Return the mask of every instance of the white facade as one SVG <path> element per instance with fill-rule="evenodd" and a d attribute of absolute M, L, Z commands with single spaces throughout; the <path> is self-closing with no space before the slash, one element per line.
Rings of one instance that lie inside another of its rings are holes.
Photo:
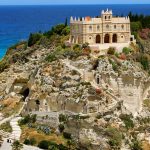
<path fill-rule="evenodd" d="M 71 17 L 70 22 L 71 31 L 70 38 L 70 43 L 82 44 L 87 42 L 87 43 L 91 44 L 95 44 L 114 43 L 128 43 L 133 40 L 133 36 L 131 36 L 130 25 L 130 21 L 129 17 L 113 17 L 112 11 L 110 10 L 103 11 L 101 13 L 101 17 L 95 18 L 88 17 L 78 18 L 74 17 L 76 18 Z"/>

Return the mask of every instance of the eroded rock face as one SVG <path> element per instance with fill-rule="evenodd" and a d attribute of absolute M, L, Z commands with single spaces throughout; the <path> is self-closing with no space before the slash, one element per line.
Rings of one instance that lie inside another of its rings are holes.
<path fill-rule="evenodd" d="M 132 62 L 126 61 L 122 62 L 121 71 L 120 69 L 120 74 L 116 73 L 112 68 L 114 68 L 112 66 L 107 59 L 103 59 L 105 60 L 100 61 L 98 69 L 96 73 L 100 75 L 100 79 L 101 85 L 105 87 L 107 84 L 107 89 L 111 91 L 113 95 L 117 95 L 118 99 L 121 101 L 123 101 L 123 105 L 122 110 L 124 113 L 131 113 L 135 116 L 137 116 L 142 110 L 142 105 L 144 98 L 145 100 L 145 95 L 148 91 L 149 90 L 147 85 L 149 84 L 149 80 L 147 80 L 147 75 L 142 71 L 140 67 L 136 66 L 137 65 L 130 63 Z"/>
<path fill-rule="evenodd" d="M 27 63 L 21 67 L 20 65 L 15 65 L 10 67 L 7 71 L 0 74 L 1 82 L 0 92 L 2 96 L 1 97 L 8 95 L 13 92 L 16 94 L 21 94 L 29 87 L 29 92 L 28 94 L 29 98 L 26 110 L 29 112 L 36 111 L 62 111 L 70 111 L 74 113 L 82 113 L 86 114 L 91 113 L 103 113 L 115 107 L 118 102 L 123 102 L 122 111 L 126 113 L 132 113 L 135 117 L 141 112 L 142 108 L 142 102 L 147 96 L 149 89 L 149 80 L 146 75 L 139 66 L 129 61 L 120 61 L 119 64 L 121 69 L 115 72 L 112 64 L 108 58 L 100 59 L 96 70 L 92 70 L 91 61 L 84 57 L 72 62 L 68 60 L 67 65 L 60 60 L 49 64 L 41 63 L 40 66 L 37 62 L 34 66 L 33 64 L 39 60 L 32 59 Z M 90 89 L 94 88 L 94 93 L 89 93 Z M 85 81 L 91 83 L 83 85 Z M 39 104 L 35 103 L 38 99 Z M 39 56 L 37 59 L 41 59 Z M 100 95 L 97 98 L 96 95 Z"/>
<path fill-rule="evenodd" d="M 21 115 L 25 115 L 30 113 L 37 114 L 37 121 L 40 123 L 48 124 L 52 127 L 57 128 L 60 123 L 59 118 L 60 114 L 71 116 L 79 115 L 85 119 L 80 119 L 80 124 L 79 127 L 75 119 L 70 120 L 67 122 L 66 131 L 72 133 L 72 135 L 79 139 L 82 144 L 90 144 L 92 146 L 88 148 L 92 150 L 98 149 L 105 150 L 111 149 L 108 143 L 108 138 L 104 133 L 104 129 L 115 122 L 116 124 L 115 128 L 124 127 L 125 125 L 119 117 L 122 113 L 128 114 L 132 113 L 135 116 L 139 116 L 140 112 L 144 116 L 149 116 L 149 112 L 142 108 L 143 100 L 150 97 L 150 84 L 148 76 L 138 65 L 130 61 L 119 61 L 116 69 L 115 62 L 112 58 L 111 62 L 108 57 L 98 59 L 98 63 L 93 70 L 92 59 L 88 58 L 85 56 L 72 61 L 67 59 L 63 60 L 59 60 L 49 63 L 45 62 L 46 50 L 39 49 L 33 53 L 28 62 L 24 64 L 14 64 L 8 69 L 0 74 L 0 100 L 6 100 L 10 98 L 18 99 L 18 101 L 24 101 L 25 105 Z M 143 139 L 143 134 L 138 136 Z"/>

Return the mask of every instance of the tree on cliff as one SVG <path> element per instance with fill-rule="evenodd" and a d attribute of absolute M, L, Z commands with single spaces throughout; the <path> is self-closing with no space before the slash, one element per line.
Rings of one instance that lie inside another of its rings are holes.
<path fill-rule="evenodd" d="M 37 41 L 39 41 L 42 36 L 42 34 L 38 33 L 33 34 L 31 33 L 28 40 L 28 46 L 30 47 L 37 43 Z"/>
<path fill-rule="evenodd" d="M 20 150 L 24 147 L 23 146 L 19 141 L 14 141 L 12 145 L 12 149 L 15 150 Z"/>

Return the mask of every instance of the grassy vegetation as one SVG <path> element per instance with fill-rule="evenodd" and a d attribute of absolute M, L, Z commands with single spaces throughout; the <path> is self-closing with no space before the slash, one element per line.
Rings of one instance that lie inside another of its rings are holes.
<path fill-rule="evenodd" d="M 62 122 L 59 126 L 59 128 L 60 134 L 56 134 L 56 130 L 55 128 L 51 128 L 47 125 L 37 123 L 35 115 L 28 115 L 21 119 L 19 123 L 22 129 L 21 142 L 22 142 L 27 145 L 33 145 L 37 146 L 41 148 L 45 148 L 46 149 L 52 146 L 53 147 L 54 145 L 54 147 L 59 149 L 61 146 L 61 149 L 65 149 L 64 148 L 67 150 L 68 148 L 68 141 L 72 140 L 71 134 L 67 132 L 64 132 L 65 126 L 64 127 L 64 122 L 66 122 L 67 118 L 68 117 L 60 113 L 59 118 L 60 122 Z M 47 132 L 48 131 L 50 132 Z"/>
<path fill-rule="evenodd" d="M 126 128 L 129 129 L 134 127 L 134 124 L 132 118 L 131 120 L 132 116 L 131 115 L 123 114 L 121 115 L 120 116 L 121 119 L 124 123 Z"/>
<path fill-rule="evenodd" d="M 109 63 L 111 64 L 114 71 L 118 71 L 118 67 L 119 67 L 115 61 L 111 59 L 109 59 Z"/>
<path fill-rule="evenodd" d="M 106 135 L 109 137 L 109 141 L 108 142 L 112 149 L 115 149 L 121 146 L 122 137 L 122 133 L 117 129 L 113 127 L 107 127 L 106 131 Z"/>
<path fill-rule="evenodd" d="M 11 65 L 9 64 L 15 63 L 20 61 L 25 63 L 28 61 L 27 56 L 31 54 L 33 52 L 40 46 L 47 47 L 45 48 L 50 48 L 53 43 L 55 46 L 64 44 L 64 40 L 65 41 L 69 39 L 70 27 L 65 24 L 60 24 L 58 25 L 52 28 L 52 29 L 47 32 L 43 33 L 31 33 L 28 40 L 27 41 L 23 41 L 16 43 L 18 44 L 13 45 L 9 48 L 8 49 L 6 55 L 0 62 L 0 72 L 2 72 L 7 68 Z M 33 48 L 30 48 L 31 47 Z"/>
<path fill-rule="evenodd" d="M 17 140 L 18 141 L 14 141 L 12 144 L 12 150 L 21 150 L 23 148 L 23 144 L 22 144 Z"/>
<path fill-rule="evenodd" d="M 131 150 L 143 150 L 142 145 L 141 141 L 140 143 L 135 137 L 132 141 L 132 143 L 130 145 Z"/>
<path fill-rule="evenodd" d="M 12 128 L 10 124 L 10 122 L 5 122 L 7 123 L 2 123 L 4 124 L 0 125 L 0 130 L 4 130 L 3 131 L 11 133 L 12 132 Z"/>
<path fill-rule="evenodd" d="M 1 60 L 0 61 L 0 72 L 3 72 L 7 67 L 8 69 L 9 63 L 8 58 L 9 57 L 5 56 L 6 57 Z"/>
<path fill-rule="evenodd" d="M 36 121 L 36 115 L 29 115 L 25 116 L 23 119 L 22 118 L 19 122 L 20 127 L 21 125 L 25 125 L 29 123 L 35 123 Z"/>
<path fill-rule="evenodd" d="M 21 102 L 18 101 L 20 100 L 15 100 L 11 98 L 8 99 L 0 102 L 1 108 L 0 109 L 1 113 L 5 116 L 3 117 L 8 117 L 14 114 L 18 113 L 18 112 L 22 106 L 24 104 Z"/>
<path fill-rule="evenodd" d="M 124 54 L 128 55 L 132 50 L 130 48 L 126 47 L 124 47 L 122 51 Z"/>
<path fill-rule="evenodd" d="M 58 144 L 62 144 L 65 145 L 66 143 L 66 139 L 64 139 L 62 135 L 58 136 L 56 134 L 52 133 L 48 135 L 47 135 L 40 131 L 38 131 L 34 128 L 30 128 L 26 125 L 20 127 L 22 128 L 21 141 L 22 143 L 26 141 L 26 143 L 28 138 L 31 142 L 31 139 L 35 139 L 33 140 L 36 141 L 33 145 L 37 145 L 35 146 L 39 145 L 37 144 L 44 140 L 48 141 L 52 141 Z"/>
<path fill-rule="evenodd" d="M 55 60 L 68 57 L 69 58 L 71 59 L 76 58 L 82 55 L 83 55 L 82 50 L 82 48 L 78 45 L 74 45 L 73 49 L 70 48 L 72 47 L 68 47 L 59 45 L 56 49 L 56 50 L 52 52 L 47 56 L 45 60 L 49 62 L 55 61 Z"/>
<path fill-rule="evenodd" d="M 150 112 L 150 99 L 145 99 L 143 103 L 145 107 L 147 107 Z"/>

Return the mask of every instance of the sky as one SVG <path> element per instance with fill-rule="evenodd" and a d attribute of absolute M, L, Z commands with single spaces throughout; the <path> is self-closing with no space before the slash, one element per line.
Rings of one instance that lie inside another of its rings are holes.
<path fill-rule="evenodd" d="M 47 4 L 52 5 L 53 5 L 60 4 L 58 5 L 67 4 L 150 4 L 150 0 L 0 0 L 0 5 L 49 5 Z"/>

